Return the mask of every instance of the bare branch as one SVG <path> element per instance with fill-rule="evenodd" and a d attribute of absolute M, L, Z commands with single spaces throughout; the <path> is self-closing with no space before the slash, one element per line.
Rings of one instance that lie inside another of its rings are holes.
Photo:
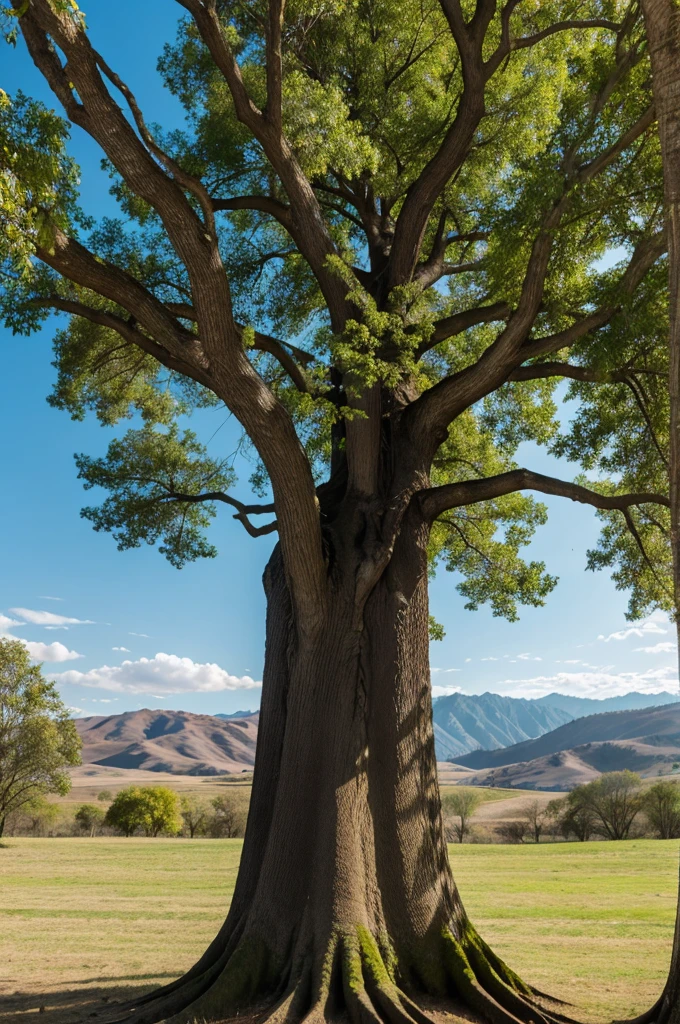
<path fill-rule="evenodd" d="M 304 373 L 296 363 L 296 359 L 304 365 L 313 362 L 314 356 L 290 343 L 284 342 L 269 335 L 254 330 L 252 349 L 259 351 L 266 352 L 274 356 L 290 376 L 298 390 L 304 393 L 312 393 Z M 197 317 L 194 307 L 190 303 L 180 302 L 170 302 L 165 304 L 168 309 L 181 319 L 196 321 Z M 235 323 L 242 336 L 246 330 L 245 324 Z"/>
<path fill-rule="evenodd" d="M 269 196 L 250 195 L 252 196 L 239 196 L 231 198 L 211 198 L 213 212 L 248 210 L 253 210 L 269 214 L 289 230 L 293 227 L 293 223 L 289 206 Z"/>
<path fill-rule="evenodd" d="M 75 240 L 68 237 L 59 228 L 54 228 L 54 241 L 51 249 L 37 248 L 37 257 L 67 279 L 112 301 L 128 311 L 156 343 L 183 366 L 182 372 L 211 387 L 210 374 L 206 357 L 201 345 L 192 333 L 182 326 L 164 305 L 134 278 L 116 266 L 97 257 Z M 76 304 L 78 316 L 88 308 L 84 305 Z M 66 300 L 59 300 L 65 312 L 75 311 L 66 307 Z M 55 299 L 50 299 L 49 305 L 55 305 Z"/>
<path fill-rule="evenodd" d="M 560 496 L 604 510 L 626 510 L 633 506 L 649 503 L 670 507 L 670 501 L 665 495 L 648 492 L 618 495 L 604 495 L 580 485 L 523 469 L 517 469 L 492 477 L 449 484 L 419 492 L 417 498 L 424 515 L 430 522 L 449 509 L 500 497 L 521 490 L 533 490 L 548 494 Z"/>
<path fill-rule="evenodd" d="M 204 4 L 197 0 L 177 0 L 192 16 L 201 37 L 229 88 L 237 117 L 251 132 L 262 147 L 267 158 L 280 179 L 288 196 L 293 216 L 291 223 L 296 232 L 294 237 L 300 251 L 312 270 L 325 297 L 334 326 L 341 330 L 349 311 L 349 306 L 346 300 L 347 287 L 328 267 L 327 260 L 336 250 L 317 198 L 309 181 L 303 172 L 289 143 L 276 120 L 272 122 L 254 103 L 247 91 L 239 65 L 223 31 L 215 4 Z M 274 4 L 283 12 L 281 0 L 273 0 Z"/>
<path fill-rule="evenodd" d="M 510 16 L 520 1 L 516 0 L 506 5 L 502 15 L 502 31 L 501 42 L 492 56 L 487 62 L 487 68 L 491 71 L 495 71 L 506 57 L 512 52 L 533 46 L 545 39 L 562 31 L 595 29 L 599 28 L 618 33 L 622 26 L 607 19 L 574 19 L 558 22 L 530 36 L 511 38 L 509 25 Z"/>
<path fill-rule="evenodd" d="M 208 374 L 203 372 L 188 360 L 180 358 L 142 332 L 133 323 L 107 311 L 94 309 L 83 303 L 66 299 L 53 294 L 53 296 L 31 300 L 34 306 L 51 308 L 61 312 L 80 317 L 114 331 L 128 343 L 135 346 L 151 355 L 167 368 L 182 374 L 210 388 L 211 381 Z"/>
<path fill-rule="evenodd" d="M 523 361 L 555 352 L 574 344 L 592 331 L 604 326 L 621 310 L 621 303 L 611 303 L 590 314 L 566 329 L 553 335 L 527 340 L 522 347 Z M 664 228 L 653 235 L 646 237 L 638 244 L 618 285 L 619 292 L 626 298 L 634 293 L 648 271 L 667 250 L 667 235 Z"/>
<path fill-rule="evenodd" d="M 269 534 L 278 529 L 278 524 L 276 520 L 259 527 L 255 527 L 248 518 L 248 514 L 264 514 L 274 512 L 275 508 L 273 503 L 266 505 L 246 505 L 224 492 L 207 492 L 197 495 L 170 491 L 163 500 L 175 501 L 179 503 L 200 503 L 210 501 L 220 501 L 238 509 L 237 513 L 232 517 L 240 522 L 252 537 L 257 537 Z"/>
<path fill-rule="evenodd" d="M 441 342 L 457 335 L 470 328 L 479 324 L 507 319 L 511 311 L 509 304 L 505 302 L 497 302 L 487 306 L 483 306 L 460 312 L 439 320 L 435 322 L 434 329 L 430 339 L 418 349 L 418 358 Z"/>

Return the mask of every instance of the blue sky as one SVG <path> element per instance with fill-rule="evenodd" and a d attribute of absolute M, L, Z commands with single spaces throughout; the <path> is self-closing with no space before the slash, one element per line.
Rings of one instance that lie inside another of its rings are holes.
<path fill-rule="evenodd" d="M 3 499 L 0 503 L 0 631 L 23 638 L 58 683 L 66 702 L 80 714 L 102 714 L 143 707 L 167 707 L 210 713 L 257 707 L 264 652 L 264 603 L 261 576 L 273 538 L 252 539 L 222 510 L 211 531 L 221 555 L 175 571 L 155 550 L 146 548 L 120 553 L 109 534 L 96 534 L 78 511 L 95 497 L 77 481 L 73 453 L 102 454 L 113 434 L 90 418 L 79 424 L 46 405 L 53 378 L 51 345 L 57 318 L 31 338 L 15 337 L 0 327 L 3 374 L 0 429 Z M 431 645 L 434 694 L 458 689 L 471 694 L 488 690 L 518 696 L 539 696 L 552 690 L 601 697 L 636 689 L 652 692 L 678 687 L 674 633 L 662 614 L 632 626 L 625 622 L 626 595 L 616 591 L 606 575 L 585 572 L 585 550 L 596 543 L 600 526 L 592 509 L 549 497 L 550 517 L 526 553 L 543 560 L 560 581 L 544 609 L 524 609 L 517 624 L 493 618 L 489 610 L 465 611 L 452 575 L 442 571 L 431 586 L 431 611 L 446 629 L 445 641 Z M 178 8 L 168 0 L 136 5 L 128 1 L 85 8 L 95 45 L 135 91 L 149 121 L 172 126 L 181 118 L 181 110 L 157 77 L 154 64 L 164 41 L 173 38 Z M 116 214 L 95 146 L 76 128 L 70 149 L 83 168 L 82 201 L 94 215 Z M 56 105 L 20 44 L 0 49 L 0 86 L 11 94 L 18 89 Z M 195 416 L 192 424 L 217 458 L 234 451 L 239 430 L 223 409 Z M 577 469 L 527 444 L 517 461 L 536 470 L 572 478 Z M 247 497 L 249 467 L 242 464 L 242 482 L 233 493 Z"/>

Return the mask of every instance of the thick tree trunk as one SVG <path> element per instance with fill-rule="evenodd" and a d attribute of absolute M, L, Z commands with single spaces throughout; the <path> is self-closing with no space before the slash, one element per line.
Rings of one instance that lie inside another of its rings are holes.
<path fill-rule="evenodd" d="M 669 348 L 670 439 L 669 475 L 671 510 L 671 541 L 677 634 L 680 642 L 680 6 L 677 0 L 641 0 L 652 67 L 652 84 L 660 135 L 664 180 L 664 200 L 668 245 L 670 319 Z M 667 983 L 660 999 L 650 1011 L 639 1018 L 637 1024 L 680 1024 L 680 906 L 679 902 L 671 964 Z"/>
<path fill-rule="evenodd" d="M 331 572 L 331 614 L 321 634 L 302 643 L 294 626 L 280 555 L 276 551 L 264 576 L 268 599 L 266 665 L 253 792 L 240 872 L 227 921 L 203 958 L 183 979 L 137 1004 L 136 1020 L 220 1020 L 253 1006 L 277 1021 L 328 1020 L 344 1010 L 356 1024 L 422 1024 L 427 1018 L 419 1003 L 423 996 L 447 999 L 491 1022 L 559 1019 L 488 948 L 468 921 L 452 877 L 442 827 L 433 735 L 428 659 L 427 528 L 416 526 L 396 550 L 390 567 L 368 600 L 360 624 L 339 572 Z"/>

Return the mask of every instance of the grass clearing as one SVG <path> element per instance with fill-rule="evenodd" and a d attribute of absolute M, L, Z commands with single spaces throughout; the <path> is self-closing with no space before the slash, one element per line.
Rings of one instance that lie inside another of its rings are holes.
<path fill-rule="evenodd" d="M 135 987 L 161 984 L 189 967 L 214 936 L 230 901 L 241 851 L 241 840 L 87 839 L 16 839 L 5 840 L 0 855 L 0 1020 L 17 1022 L 46 1005 L 45 1023 L 69 1019 L 68 1007 L 92 1008 L 105 997 L 122 998 Z M 622 843 L 548 844 L 538 846 L 450 846 L 451 861 L 469 914 L 487 940 L 532 984 L 578 1004 L 579 1014 L 598 1021 L 631 1016 L 650 1005 L 659 994 L 668 966 L 674 921 L 679 842 L 642 840 Z"/>

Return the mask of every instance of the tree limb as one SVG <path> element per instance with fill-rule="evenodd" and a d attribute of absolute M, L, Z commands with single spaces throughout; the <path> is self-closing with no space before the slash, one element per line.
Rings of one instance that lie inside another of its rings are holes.
<path fill-rule="evenodd" d="M 48 297 L 33 299 L 31 305 L 50 308 L 75 316 L 79 316 L 93 323 L 98 324 L 116 332 L 128 343 L 133 345 L 153 356 L 160 363 L 170 369 L 210 387 L 211 382 L 209 376 L 203 373 L 192 363 L 178 357 L 138 329 L 131 321 L 124 319 L 108 311 L 94 309 L 83 303 L 53 295 Z"/>
<path fill-rule="evenodd" d="M 419 492 L 416 496 L 426 520 L 433 521 L 440 515 L 450 509 L 500 497 L 521 490 L 535 490 L 543 493 L 560 496 L 604 510 L 626 510 L 632 506 L 650 503 L 670 507 L 670 500 L 662 494 L 645 492 L 619 495 L 604 495 L 580 485 L 523 469 L 517 469 L 492 477 L 449 484 Z"/>
<path fill-rule="evenodd" d="M 162 499 L 191 504 L 212 501 L 219 501 L 227 504 L 239 510 L 232 518 L 239 520 L 251 537 L 257 537 L 266 535 L 278 530 L 278 524 L 276 520 L 259 527 L 253 526 L 248 517 L 249 514 L 264 514 L 274 512 L 275 507 L 274 503 L 264 505 L 250 504 L 245 504 L 222 491 L 208 492 L 197 495 L 171 491 Z"/>
<path fill-rule="evenodd" d="M 335 329 L 341 330 L 350 310 L 346 299 L 347 287 L 327 265 L 328 256 L 336 255 L 336 249 L 316 196 L 279 124 L 265 116 L 248 94 L 239 65 L 223 31 L 216 4 L 202 4 L 199 0 L 175 0 L 191 14 L 200 36 L 229 87 L 237 117 L 252 133 L 263 149 L 268 160 L 279 177 L 288 196 L 293 216 L 294 237 L 301 253 L 315 275 L 328 306 Z M 279 5 L 281 0 L 272 0 Z"/>
<path fill-rule="evenodd" d="M 276 199 L 268 196 L 251 195 L 228 198 L 211 198 L 213 212 L 252 210 L 266 213 L 272 216 L 288 230 L 292 227 L 292 220 L 290 207 Z"/>
<path fill-rule="evenodd" d="M 178 182 L 174 180 L 149 151 L 108 91 L 95 53 L 81 25 L 46 0 L 27 0 L 28 7 L 18 22 L 30 46 L 38 35 L 43 47 L 32 46 L 30 54 L 47 80 L 61 74 L 55 84 L 63 93 L 66 73 L 71 96 L 78 95 L 79 105 L 69 102 L 68 114 L 92 136 L 117 169 L 130 189 L 158 212 L 172 244 L 187 270 L 196 313 L 201 347 L 211 379 L 211 390 L 227 404 L 249 434 L 269 473 L 275 497 L 282 548 L 290 574 L 291 592 L 303 629 L 315 629 L 321 615 L 326 589 L 320 522 L 311 467 L 288 413 L 250 363 L 233 319 L 230 290 L 215 235 L 207 231 Z M 218 35 L 218 58 L 228 52 L 214 7 L 187 0 L 183 5 Z M 318 249 L 320 239 L 324 262 L 333 247 L 319 213 L 313 229 L 306 232 Z M 230 88 L 235 92 L 237 107 L 246 95 L 235 60 Z M 332 274 L 331 293 L 344 296 L 347 287 Z M 149 298 L 140 286 L 149 310 L 156 314 L 163 305 L 156 300 L 149 307 Z M 172 333 L 172 345 L 183 328 L 175 320 Z M 272 127 L 266 123 L 263 139 L 271 141 Z M 165 310 L 159 324 L 166 329 L 170 313 Z M 308 181 L 305 186 L 316 210 L 316 201 Z M 60 71 L 55 65 L 63 53 L 66 64 Z M 95 286 L 94 290 L 117 301 L 108 291 Z M 259 127 L 265 123 L 261 113 L 254 107 Z M 50 266 L 50 253 L 39 253 Z M 62 261 L 65 277 L 74 279 Z M 162 341 L 155 330 L 148 331 L 153 338 Z M 291 158 L 282 169 L 288 172 Z"/>
<path fill-rule="evenodd" d="M 419 347 L 417 354 L 418 358 L 441 342 L 455 336 L 476 325 L 505 319 L 511 314 L 511 308 L 507 302 L 497 302 L 487 306 L 483 306 L 463 311 L 441 319 L 435 322 L 433 331 L 429 339 Z"/>

